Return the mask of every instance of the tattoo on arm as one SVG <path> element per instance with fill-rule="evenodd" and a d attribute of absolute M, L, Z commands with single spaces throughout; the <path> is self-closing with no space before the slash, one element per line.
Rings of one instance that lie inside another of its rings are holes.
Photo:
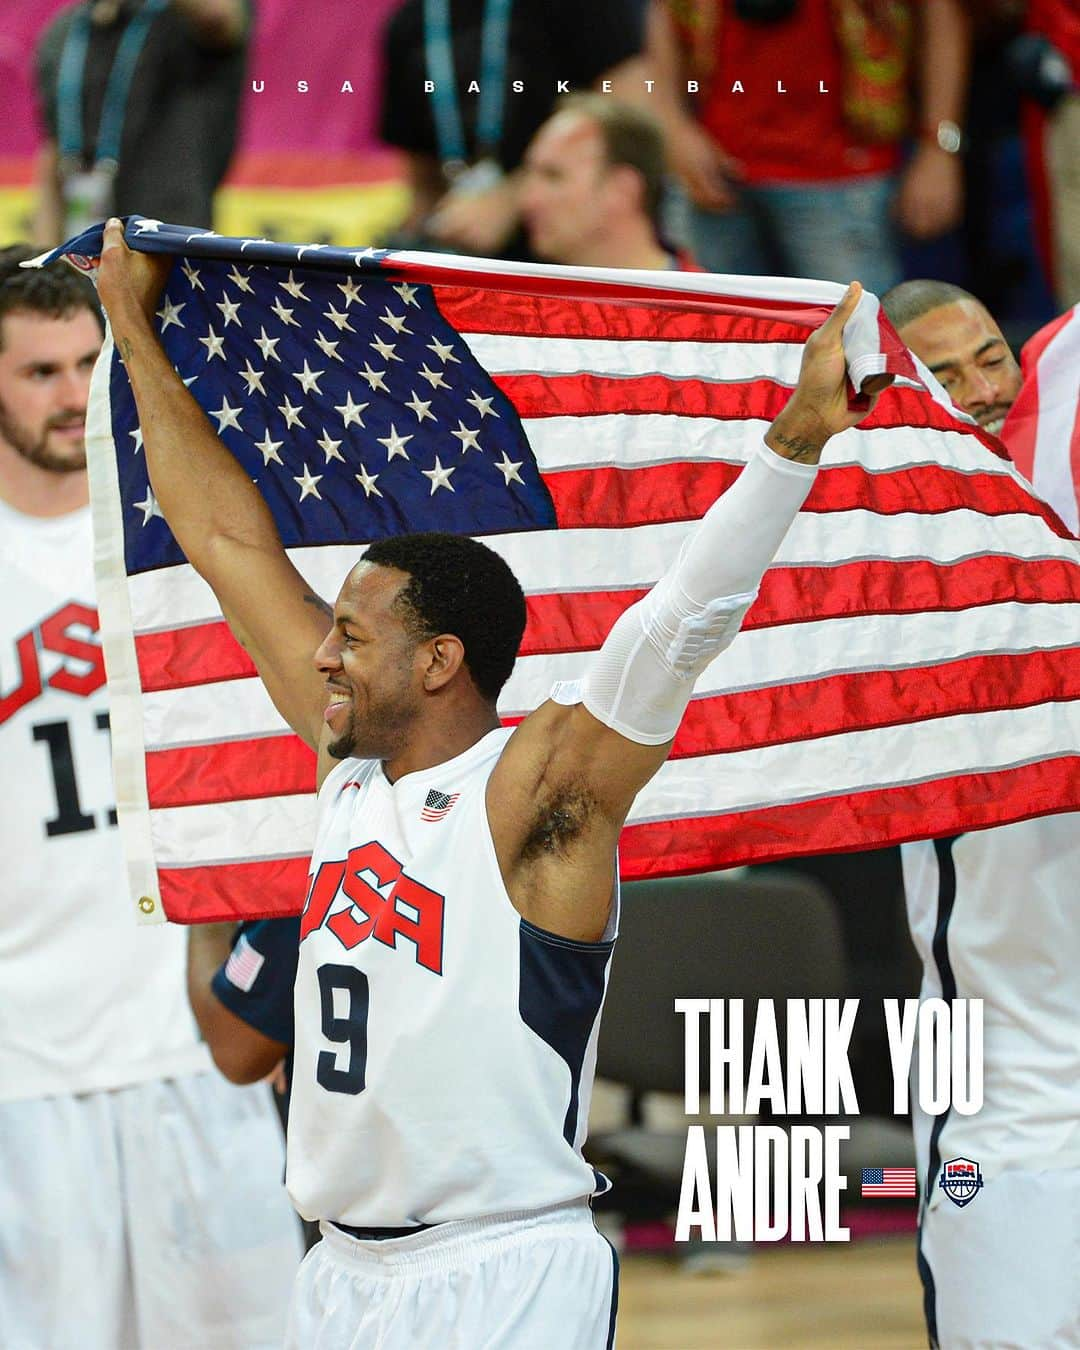
<path fill-rule="evenodd" d="M 118 344 L 122 361 L 126 364 L 130 357 L 133 351 L 133 345 L 129 338 L 121 336 L 118 340 Z"/>
<path fill-rule="evenodd" d="M 774 442 L 773 448 L 785 457 L 794 461 L 809 463 L 816 463 L 820 460 L 822 445 L 816 441 L 800 436 L 788 436 L 772 427 L 771 442 Z"/>
<path fill-rule="evenodd" d="M 333 608 L 322 598 L 310 592 L 304 594 L 303 601 L 317 609 L 321 613 L 330 620 L 333 621 Z"/>

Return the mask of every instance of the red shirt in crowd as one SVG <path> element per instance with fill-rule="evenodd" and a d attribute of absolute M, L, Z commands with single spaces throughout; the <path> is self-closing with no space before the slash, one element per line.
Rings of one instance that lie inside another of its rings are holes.
<path fill-rule="evenodd" d="M 841 53 L 833 25 L 830 0 L 802 0 L 789 19 L 768 23 L 750 23 L 737 18 L 732 4 L 719 0 L 714 67 L 697 101 L 697 118 L 723 149 L 742 163 L 747 182 L 802 182 L 843 179 L 892 171 L 900 159 L 897 145 L 863 145 L 850 133 L 843 120 L 841 92 Z M 736 80 L 742 83 L 745 93 L 731 92 Z"/>

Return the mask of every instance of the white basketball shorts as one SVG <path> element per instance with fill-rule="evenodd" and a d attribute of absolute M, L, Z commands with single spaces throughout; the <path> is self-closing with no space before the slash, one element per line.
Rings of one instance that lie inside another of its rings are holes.
<path fill-rule="evenodd" d="M 176 1080 L 154 1081 L 113 1091 L 0 1104 L 0 1339 L 5 1350 L 258 1350 L 281 1346 L 289 1295 L 302 1252 L 298 1222 L 284 1191 L 282 1130 L 265 1084 L 240 1089 L 211 1071 Z"/>
<path fill-rule="evenodd" d="M 946 1198 L 923 1217 L 920 1239 L 921 1266 L 930 1333 L 941 1350 L 1058 1350 L 1080 1346 L 1080 1172 L 1072 1169 L 1041 1172 L 1005 1171 L 986 1181 L 968 1205 L 959 1208 Z"/>
<path fill-rule="evenodd" d="M 360 1242 L 324 1222 L 322 1241 L 307 1254 L 297 1280 L 286 1343 L 287 1350 L 517 1350 L 605 1350 L 613 1345 L 619 1266 L 613 1249 L 595 1228 L 587 1202 L 581 1201 L 529 1213 L 500 1215 L 473 1221 L 444 1224 L 411 1237 Z"/>

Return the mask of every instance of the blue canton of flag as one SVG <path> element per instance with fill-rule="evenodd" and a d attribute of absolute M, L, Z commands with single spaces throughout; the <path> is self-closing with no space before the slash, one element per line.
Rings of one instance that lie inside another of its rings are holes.
<path fill-rule="evenodd" d="M 270 266 L 284 247 L 298 264 L 309 248 L 255 243 L 253 257 L 273 249 L 274 259 L 250 262 L 239 243 L 234 259 L 185 258 L 176 262 L 157 314 L 164 349 L 222 438 L 264 493 L 286 546 L 365 541 L 404 532 L 436 529 L 471 534 L 551 528 L 555 513 L 516 411 L 437 309 L 429 287 L 396 282 L 380 273 L 377 253 L 325 248 L 312 255 L 334 274 L 309 266 Z M 132 574 L 180 561 L 183 555 L 161 516 L 150 488 L 133 397 L 119 357 L 114 357 L 110 386 L 128 569 Z M 343 263 L 358 275 L 341 276 Z"/>

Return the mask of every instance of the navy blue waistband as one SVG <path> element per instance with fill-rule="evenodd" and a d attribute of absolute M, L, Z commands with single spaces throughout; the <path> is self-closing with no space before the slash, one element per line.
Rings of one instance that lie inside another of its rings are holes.
<path fill-rule="evenodd" d="M 439 1225 L 420 1224 L 407 1227 L 382 1227 L 364 1228 L 351 1226 L 331 1220 L 336 1229 L 356 1239 L 365 1241 L 395 1239 L 409 1236 L 428 1230 Z"/>

